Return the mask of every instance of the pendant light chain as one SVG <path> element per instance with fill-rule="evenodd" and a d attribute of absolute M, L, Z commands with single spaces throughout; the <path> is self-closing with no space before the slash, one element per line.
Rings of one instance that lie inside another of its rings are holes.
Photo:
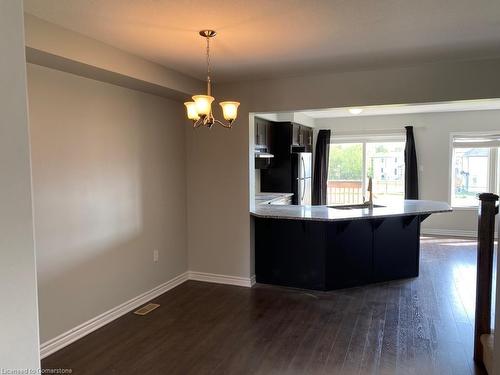
<path fill-rule="evenodd" d="M 210 68 L 210 38 L 208 37 L 206 37 L 207 44 L 206 48 L 206 52 L 207 70 L 207 95 L 211 96 L 211 87 Z"/>

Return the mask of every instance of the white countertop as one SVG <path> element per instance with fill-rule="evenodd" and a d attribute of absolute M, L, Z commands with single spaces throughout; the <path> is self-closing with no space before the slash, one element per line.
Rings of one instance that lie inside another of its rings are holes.
<path fill-rule="evenodd" d="M 325 221 L 334 221 L 351 220 L 373 218 L 381 218 L 395 216 L 405 216 L 422 215 L 443 212 L 451 212 L 452 208 L 445 202 L 422 200 L 405 200 L 400 202 L 381 207 L 345 210 L 332 208 L 327 206 L 310 206 L 288 205 L 256 205 L 255 209 L 251 212 L 252 216 L 263 218 L 270 218 L 304 220 Z"/>
<path fill-rule="evenodd" d="M 266 192 L 262 192 L 260 193 L 256 193 L 255 198 L 256 205 L 261 204 L 272 204 L 273 201 L 279 200 L 288 197 L 292 197 L 294 193 L 278 193 Z"/>

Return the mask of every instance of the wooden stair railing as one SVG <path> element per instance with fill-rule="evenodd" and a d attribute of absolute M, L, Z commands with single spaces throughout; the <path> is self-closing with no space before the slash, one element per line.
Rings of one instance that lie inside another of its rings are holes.
<path fill-rule="evenodd" d="M 493 266 L 494 237 L 495 223 L 495 217 L 498 212 L 497 202 L 500 196 L 490 193 L 484 193 L 479 195 L 480 205 L 478 215 L 477 275 L 476 278 L 476 302 L 475 319 L 474 342 L 474 360 L 478 363 L 484 364 L 483 346 L 481 342 L 481 335 L 487 334 L 491 334 L 491 309 Z"/>

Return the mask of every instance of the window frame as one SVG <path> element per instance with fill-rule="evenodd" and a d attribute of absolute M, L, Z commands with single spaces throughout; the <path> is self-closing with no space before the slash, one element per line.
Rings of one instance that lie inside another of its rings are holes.
<path fill-rule="evenodd" d="M 330 144 L 362 143 L 362 189 L 365 193 L 367 188 L 366 177 L 366 143 L 378 143 L 391 142 L 406 143 L 406 137 L 404 133 L 395 133 L 379 134 L 375 133 L 366 135 L 355 134 L 343 134 L 333 135 L 330 140 Z"/>
<path fill-rule="evenodd" d="M 458 137 L 471 138 L 471 140 L 482 136 L 486 137 L 498 135 L 499 131 L 481 131 L 477 132 L 451 132 L 449 138 L 449 150 L 448 155 L 449 159 L 448 168 L 448 202 L 454 210 L 470 211 L 472 210 L 477 211 L 479 205 L 469 206 L 461 206 L 453 205 L 453 190 L 454 186 L 452 181 L 454 177 L 453 173 L 454 149 L 454 139 Z M 482 148 L 489 148 L 488 167 L 488 191 L 498 194 L 500 187 L 500 175 L 499 154 L 499 147 L 488 146 Z"/>

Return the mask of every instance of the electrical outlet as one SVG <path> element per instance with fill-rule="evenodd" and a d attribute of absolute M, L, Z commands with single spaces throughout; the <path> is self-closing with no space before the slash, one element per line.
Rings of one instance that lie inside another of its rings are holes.
<path fill-rule="evenodd" d="M 159 258 L 159 253 L 157 249 L 154 249 L 153 252 L 153 260 L 156 264 L 158 262 Z"/>

